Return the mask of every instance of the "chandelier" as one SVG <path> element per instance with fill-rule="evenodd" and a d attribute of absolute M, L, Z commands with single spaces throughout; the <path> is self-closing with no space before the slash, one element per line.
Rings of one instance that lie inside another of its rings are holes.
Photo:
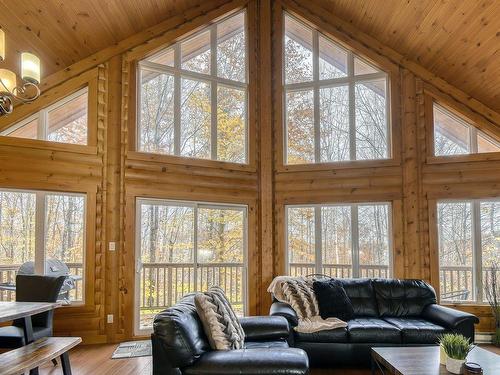
<path fill-rule="evenodd" d="M 23 52 L 21 55 L 21 69 L 22 85 L 17 85 L 17 76 L 13 71 L 6 69 L 0 69 L 0 116 L 12 113 L 15 102 L 26 103 L 30 103 L 37 99 L 40 95 L 40 90 L 38 86 L 40 82 L 40 59 L 32 53 Z M 0 28 L 0 62 L 5 61 L 5 32 Z"/>

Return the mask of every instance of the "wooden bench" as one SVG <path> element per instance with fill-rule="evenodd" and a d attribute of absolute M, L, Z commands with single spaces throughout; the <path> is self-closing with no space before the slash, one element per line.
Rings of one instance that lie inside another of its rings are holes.
<path fill-rule="evenodd" d="M 35 369 L 35 374 L 38 367 L 58 357 L 61 357 L 61 363 L 64 375 L 71 375 L 71 369 L 69 359 L 68 351 L 77 345 L 82 341 L 80 337 L 45 337 L 25 346 L 0 354 L 0 374 L 5 375 L 18 375 L 23 374 L 27 371 Z"/>

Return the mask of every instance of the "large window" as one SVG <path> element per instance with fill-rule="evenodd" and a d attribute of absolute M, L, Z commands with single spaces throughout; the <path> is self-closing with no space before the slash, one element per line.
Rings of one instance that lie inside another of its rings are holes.
<path fill-rule="evenodd" d="M 500 264 L 500 200 L 487 200 L 480 200 L 442 201 L 438 203 L 437 209 L 439 248 L 440 280 L 441 301 L 454 302 L 486 302 L 485 287 L 491 279 L 491 266 L 495 263 Z"/>
<path fill-rule="evenodd" d="M 434 147 L 436 156 L 448 156 L 479 153 L 494 152 L 500 152 L 500 142 L 487 135 L 483 132 L 479 130 L 473 125 L 467 122 L 442 106 L 434 103 L 433 113 L 434 121 Z"/>
<path fill-rule="evenodd" d="M 30 269 L 37 274 L 52 274 L 62 272 L 66 266 L 74 284 L 63 297 L 73 301 L 83 301 L 85 238 L 85 196 L 79 194 L 25 191 L 15 190 L 0 190 L 0 300 L 6 301 L 15 299 L 15 276 L 22 265 L 24 270 Z"/>
<path fill-rule="evenodd" d="M 196 34 L 140 62 L 138 75 L 139 85 L 137 147 L 139 151 L 239 163 L 247 163 L 247 95 L 247 66 L 245 13 L 241 12 L 208 27 Z"/>
<path fill-rule="evenodd" d="M 139 199 L 137 206 L 138 223 L 136 253 L 138 269 L 136 283 L 136 331 L 152 328 L 152 321 L 156 313 L 173 304 L 186 293 L 205 290 L 215 284 L 224 289 L 233 307 L 238 314 L 244 315 L 246 306 L 246 270 L 247 226 L 246 207 L 240 206 L 157 200 Z"/>
<path fill-rule="evenodd" d="M 358 204 L 320 205 L 287 206 L 286 210 L 287 220 L 287 238 L 288 272 L 292 275 L 324 274 L 333 277 L 347 278 L 352 277 L 390 277 L 391 259 L 391 212 L 389 203 L 364 203 Z"/>
<path fill-rule="evenodd" d="M 86 88 L 75 93 L 40 111 L 3 131 L 0 135 L 23 138 L 44 140 L 63 143 L 86 145 L 87 141 L 88 125 L 87 121 L 88 115 L 88 89 Z"/>
<path fill-rule="evenodd" d="M 390 157 L 390 136 L 388 112 L 388 79 L 387 74 L 337 44 L 316 30 L 302 23 L 290 15 L 285 14 L 284 63 L 285 147 L 285 164 L 300 164 L 334 162 L 353 160 L 385 159 Z"/>

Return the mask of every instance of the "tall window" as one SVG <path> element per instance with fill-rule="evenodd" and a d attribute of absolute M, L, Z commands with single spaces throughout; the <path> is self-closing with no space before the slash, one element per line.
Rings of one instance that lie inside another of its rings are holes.
<path fill-rule="evenodd" d="M 44 140 L 64 143 L 84 145 L 88 143 L 87 139 L 88 127 L 88 89 L 85 88 L 73 94 L 40 111 L 3 131 L 0 135 L 23 138 Z"/>
<path fill-rule="evenodd" d="M 479 130 L 473 125 L 467 122 L 442 106 L 434 103 L 433 113 L 434 119 L 434 147 L 436 156 L 447 156 L 478 153 L 493 152 L 500 152 L 500 142 L 487 135 L 483 132 Z"/>
<path fill-rule="evenodd" d="M 224 289 L 236 313 L 244 315 L 246 306 L 246 270 L 247 226 L 246 207 L 240 206 L 158 200 L 138 199 L 138 219 L 136 255 L 140 270 L 137 274 L 136 287 L 137 304 L 136 327 L 138 331 L 151 328 L 154 315 L 165 308 L 174 304 L 180 297 L 189 292 L 205 290 L 213 285 L 219 285 Z"/>
<path fill-rule="evenodd" d="M 485 200 L 442 201 L 438 203 L 438 225 L 441 301 L 458 302 L 486 302 L 485 287 L 491 279 L 491 266 L 495 263 L 500 264 L 500 200 Z"/>
<path fill-rule="evenodd" d="M 242 12 L 223 20 L 139 63 L 139 86 L 137 146 L 139 151 L 239 163 L 247 163 L 247 95 L 247 67 L 245 13 Z"/>
<path fill-rule="evenodd" d="M 300 164 L 334 162 L 353 160 L 385 159 L 390 157 L 390 137 L 388 113 L 388 78 L 386 74 L 331 40 L 316 30 L 285 14 L 284 63 L 285 144 L 285 164 Z"/>
<path fill-rule="evenodd" d="M 79 194 L 25 191 L 17 190 L 0 190 L 0 300 L 6 301 L 15 299 L 15 276 L 22 265 L 24 274 L 28 268 L 37 274 L 52 274 L 64 271 L 63 267 L 68 267 L 72 287 L 61 297 L 74 301 L 83 301 L 85 237 L 85 196 Z"/>
<path fill-rule="evenodd" d="M 287 238 L 288 270 L 290 275 L 324 274 L 334 277 L 346 278 L 351 277 L 389 277 L 391 260 L 391 244 L 390 203 L 364 203 L 357 204 L 287 206 Z"/>

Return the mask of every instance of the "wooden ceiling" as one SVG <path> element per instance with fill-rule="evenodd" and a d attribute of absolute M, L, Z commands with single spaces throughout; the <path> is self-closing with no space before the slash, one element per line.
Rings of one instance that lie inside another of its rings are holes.
<path fill-rule="evenodd" d="M 317 2 L 329 12 L 351 23 L 356 27 L 408 58 L 417 62 L 427 69 L 495 110 L 500 112 L 500 16 L 500 0 L 313 0 Z M 171 15 L 180 13 L 198 4 L 200 0 L 17 0 L 0 0 L 2 11 L 0 15 L 0 26 L 6 31 L 7 45 L 7 63 L 11 68 L 19 65 L 17 52 L 23 50 L 32 51 L 40 56 L 43 66 L 42 76 L 45 77 L 153 25 L 160 23 Z"/>

